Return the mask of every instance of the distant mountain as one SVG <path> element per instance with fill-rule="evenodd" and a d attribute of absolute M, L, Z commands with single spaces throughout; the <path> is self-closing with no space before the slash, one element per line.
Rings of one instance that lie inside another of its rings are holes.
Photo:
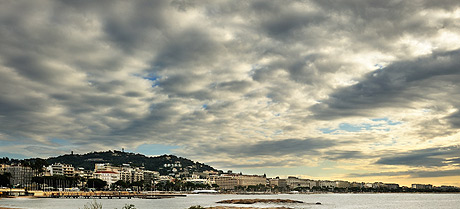
<path fill-rule="evenodd" d="M 147 170 L 159 171 L 161 175 L 166 175 L 173 172 L 173 168 L 177 172 L 186 171 L 190 173 L 194 172 L 213 171 L 219 171 L 208 165 L 172 155 L 165 155 L 154 157 L 150 157 L 140 154 L 118 151 L 110 151 L 98 152 L 93 152 L 80 155 L 81 154 L 68 154 L 56 157 L 52 157 L 45 160 L 48 164 L 58 163 L 71 164 L 76 168 L 81 167 L 88 170 L 94 169 L 94 163 L 110 163 L 116 166 L 124 164 L 129 164 L 132 166 L 143 167 Z"/>

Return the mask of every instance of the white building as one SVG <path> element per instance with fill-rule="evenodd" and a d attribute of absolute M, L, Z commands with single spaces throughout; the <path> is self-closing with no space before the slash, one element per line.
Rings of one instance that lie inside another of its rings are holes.
<path fill-rule="evenodd" d="M 55 175 L 62 175 L 70 177 L 73 177 L 75 173 L 75 170 L 73 166 L 69 164 L 66 164 L 56 163 L 51 165 L 46 168 L 48 173 L 52 176 Z"/>
<path fill-rule="evenodd" d="M 112 171 L 117 172 L 119 169 L 119 167 L 113 166 L 109 163 L 97 163 L 96 165 L 95 163 L 95 168 L 94 172 L 101 171 Z"/>
<path fill-rule="evenodd" d="M 289 176 L 286 180 L 287 187 L 288 185 L 290 189 L 293 189 L 301 187 L 305 188 L 306 187 L 310 188 L 310 182 L 306 179 L 302 179 L 295 177 Z"/>
<path fill-rule="evenodd" d="M 196 184 L 200 184 L 211 185 L 210 180 L 211 179 L 187 179 L 186 182 L 190 182 Z"/>
<path fill-rule="evenodd" d="M 131 165 L 127 164 L 123 164 L 123 165 L 119 170 L 120 175 L 120 179 L 127 183 L 131 183 L 140 181 L 144 181 L 144 170 L 140 168 L 134 167 L 134 168 L 129 166 Z"/>
<path fill-rule="evenodd" d="M 334 188 L 336 187 L 336 183 L 335 181 L 321 180 L 319 182 L 319 186 L 323 188 Z"/>
<path fill-rule="evenodd" d="M 100 179 L 107 182 L 107 184 L 110 188 L 110 185 L 120 180 L 120 174 L 118 172 L 112 171 L 98 171 L 93 174 L 94 179 L 95 178 Z"/>

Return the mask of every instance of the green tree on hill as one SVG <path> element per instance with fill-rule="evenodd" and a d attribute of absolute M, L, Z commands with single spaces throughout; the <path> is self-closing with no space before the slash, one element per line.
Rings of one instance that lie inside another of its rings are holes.
<path fill-rule="evenodd" d="M 107 182 L 100 179 L 88 179 L 87 183 L 87 187 L 92 188 L 97 188 L 95 189 L 100 190 L 103 189 L 106 185 L 107 187 Z"/>
<path fill-rule="evenodd" d="M 3 173 L 5 174 L 0 174 L 0 186 L 3 187 L 9 187 L 10 185 L 10 183 L 11 173 Z"/>

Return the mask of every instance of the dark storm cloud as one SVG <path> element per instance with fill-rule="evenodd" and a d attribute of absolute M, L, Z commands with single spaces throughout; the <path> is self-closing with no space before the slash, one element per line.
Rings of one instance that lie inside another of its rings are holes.
<path fill-rule="evenodd" d="M 168 5 L 165 1 L 139 1 L 135 2 L 125 2 L 126 6 L 122 1 L 119 6 L 121 8 L 116 8 L 110 11 L 109 17 L 105 19 L 104 29 L 106 33 L 110 38 L 111 41 L 128 52 L 133 53 L 146 43 L 152 43 L 154 39 L 163 34 L 162 29 L 166 34 L 169 26 L 164 9 Z"/>
<path fill-rule="evenodd" d="M 187 29 L 173 36 L 169 37 L 166 44 L 159 52 L 152 64 L 154 68 L 160 70 L 167 69 L 171 67 L 178 67 L 184 70 L 190 69 L 192 65 L 194 68 L 198 65 L 213 65 L 213 62 L 217 62 L 218 56 L 222 49 L 208 34 L 201 30 L 193 28 L 191 29 Z"/>
<path fill-rule="evenodd" d="M 224 82 L 220 83 L 215 87 L 217 88 L 228 91 L 235 92 L 245 92 L 253 86 L 252 82 L 246 81 L 230 81 L 228 82 Z"/>
<path fill-rule="evenodd" d="M 241 162 L 232 166 L 234 168 L 264 168 L 271 167 L 290 166 L 296 166 L 303 163 L 296 161 L 298 162 L 294 162 L 291 160 L 270 159 L 269 161 L 263 162 Z M 228 166 L 228 162 L 216 161 L 215 161 L 212 163 L 221 167 L 225 167 Z"/>
<path fill-rule="evenodd" d="M 148 43 L 147 48 L 154 46 L 158 47 L 157 41 L 162 36 L 167 36 L 172 25 L 170 24 L 167 11 L 174 8 L 170 1 L 161 0 L 155 1 L 141 0 L 133 2 L 121 1 L 82 1 L 76 2 L 63 0 L 56 4 L 56 10 L 67 10 L 80 12 L 83 16 L 101 21 L 102 30 L 103 30 L 107 43 L 112 44 L 128 53 L 135 53 L 146 49 L 146 43 Z M 65 20 L 70 21 L 76 21 L 68 16 Z"/>
<path fill-rule="evenodd" d="M 457 111 L 446 117 L 446 118 L 450 123 L 452 127 L 458 129 L 456 128 L 460 128 L 460 111 L 457 110 Z"/>
<path fill-rule="evenodd" d="M 278 7 L 285 9 L 270 10 L 266 10 L 260 9 L 263 11 L 262 16 L 266 16 L 266 18 L 261 19 L 261 23 L 260 23 L 262 30 L 268 34 L 276 39 L 284 40 L 289 42 L 289 38 L 300 35 L 302 30 L 307 27 L 314 25 L 321 24 L 327 18 L 324 13 L 314 12 L 297 11 L 290 9 L 286 9 L 286 7 Z"/>
<path fill-rule="evenodd" d="M 222 146 L 215 146 L 210 149 L 217 153 L 223 152 L 239 156 L 255 156 L 274 155 L 278 156 L 293 155 L 318 155 L 321 149 L 329 148 L 337 145 L 337 143 L 331 140 L 323 139 L 283 139 L 285 140 L 269 141 L 262 141 L 257 143 L 251 144 L 232 145 Z"/>
<path fill-rule="evenodd" d="M 430 148 L 418 150 L 411 151 L 408 153 L 401 154 L 397 154 L 392 156 L 384 157 L 380 158 L 375 164 L 390 165 L 403 165 L 421 167 L 440 167 L 454 164 L 458 164 L 460 153 L 460 147 L 456 146 L 452 146 L 450 147 L 434 148 Z"/>
<path fill-rule="evenodd" d="M 357 84 L 340 89 L 331 94 L 329 98 L 314 106 L 310 109 L 315 113 L 315 117 L 319 119 L 331 119 L 349 116 L 364 116 L 372 114 L 372 111 L 380 108 L 393 107 L 410 107 L 411 103 L 426 99 L 435 101 L 442 98 L 437 98 L 439 92 L 447 92 L 456 95 L 460 91 L 460 87 L 455 80 L 460 79 L 460 61 L 458 58 L 460 54 L 459 50 L 447 52 L 435 53 L 427 57 L 423 57 L 412 61 L 397 62 L 379 70 L 367 74 Z M 455 104 L 459 101 L 450 101 Z"/>

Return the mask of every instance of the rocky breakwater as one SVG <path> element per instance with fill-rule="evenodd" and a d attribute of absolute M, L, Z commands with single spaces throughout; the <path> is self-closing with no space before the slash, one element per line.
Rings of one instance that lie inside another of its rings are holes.
<path fill-rule="evenodd" d="M 216 203 L 229 204 L 247 204 L 264 203 L 278 204 L 281 203 L 305 203 L 302 201 L 286 199 L 233 199 L 231 200 L 223 200 Z"/>
<path fill-rule="evenodd" d="M 239 207 L 223 206 L 218 206 L 214 207 L 208 207 L 205 209 L 259 209 L 261 208 L 249 207 Z M 294 208 L 284 207 L 272 207 L 268 208 L 262 208 L 265 209 L 292 209 Z"/>
<path fill-rule="evenodd" d="M 274 205 L 279 204 L 283 205 L 288 204 L 310 204 L 308 205 L 314 204 L 318 205 L 322 204 L 320 202 L 314 203 L 305 203 L 302 201 L 286 199 L 234 199 L 230 200 L 225 200 L 219 201 L 216 203 L 227 204 L 253 204 L 257 203 L 274 204 Z M 209 207 L 193 206 L 188 209 L 260 209 L 260 207 L 248 207 L 228 206 L 215 206 Z M 283 206 L 278 207 L 274 206 L 275 207 L 263 207 L 263 209 L 292 209 L 294 208 Z"/>
<path fill-rule="evenodd" d="M 257 203 L 276 204 L 303 203 L 305 202 L 295 200 L 285 199 L 234 199 L 230 200 L 223 200 L 216 203 L 227 204 L 253 204 Z M 214 207 L 210 207 L 207 209 L 257 209 L 259 208 L 253 207 L 243 207 L 223 206 L 218 206 Z M 263 208 L 266 209 L 293 209 L 289 207 L 281 206 L 283 207 L 277 207 Z"/>

